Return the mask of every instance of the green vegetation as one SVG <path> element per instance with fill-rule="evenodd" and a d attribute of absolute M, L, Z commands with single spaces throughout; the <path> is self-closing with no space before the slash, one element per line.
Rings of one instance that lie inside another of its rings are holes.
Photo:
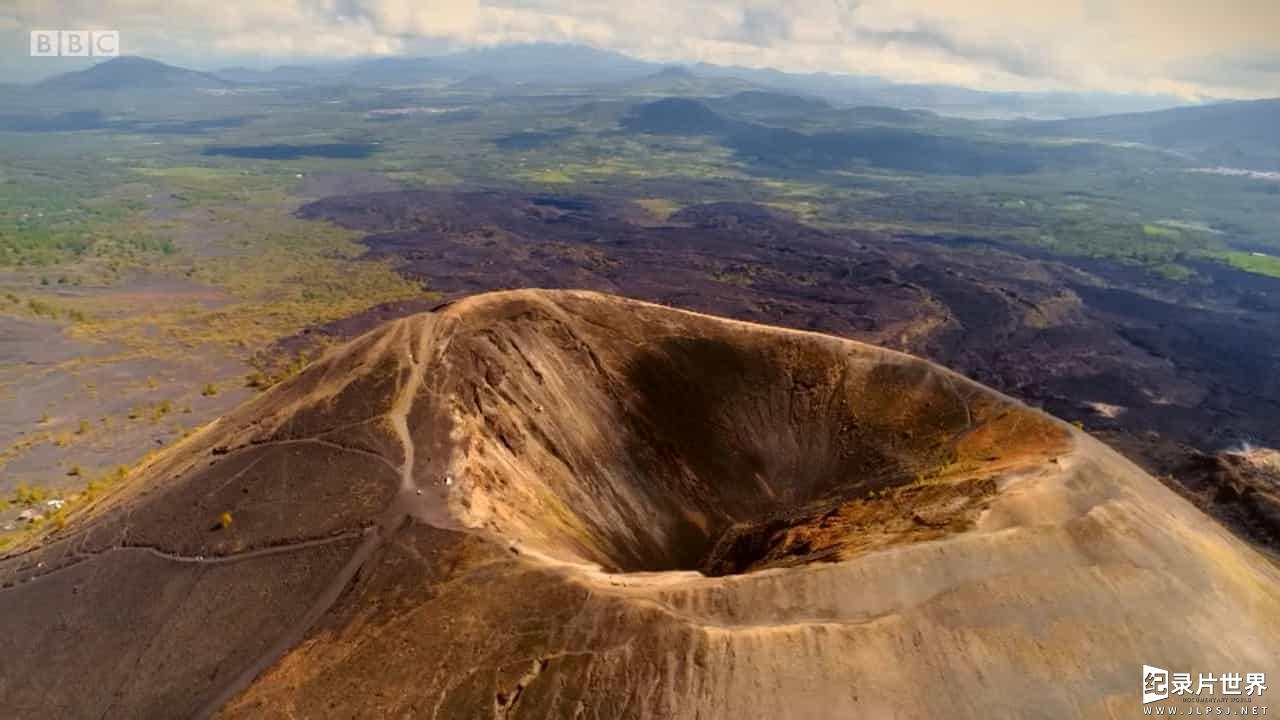
<path fill-rule="evenodd" d="M 272 357 L 257 355 L 251 360 L 254 370 L 246 376 L 246 385 L 251 388 L 265 390 L 298 374 L 309 364 L 316 353 L 301 353 L 283 363 Z"/>
<path fill-rule="evenodd" d="M 51 491 L 46 488 L 40 487 L 33 487 L 24 482 L 20 482 L 17 487 L 13 499 L 13 503 L 19 505 L 30 506 L 45 503 L 52 495 Z"/>
<path fill-rule="evenodd" d="M 1227 260 L 1232 266 L 1248 272 L 1280 278 L 1280 257 L 1256 253 L 1232 252 L 1227 254 Z"/>
<path fill-rule="evenodd" d="M 299 373 L 322 347 L 288 357 L 275 344 L 309 327 L 429 292 L 384 260 L 366 259 L 360 233 L 295 216 L 296 207 L 315 196 L 363 191 L 361 176 L 416 189 L 479 187 L 632 200 L 661 223 L 688 206 L 709 202 L 754 202 L 782 210 L 816 225 L 1025 247 L 1052 257 L 1101 259 L 1141 268 L 1158 278 L 1195 283 L 1207 260 L 1256 274 L 1280 277 L 1280 183 L 1194 172 L 1184 159 L 1140 148 L 1044 141 L 1015 135 L 1003 125 L 889 110 L 849 112 L 808 103 L 794 117 L 774 112 L 785 98 L 765 97 L 740 107 L 728 99 L 708 101 L 709 108 L 755 129 L 728 141 L 718 120 L 688 134 L 630 132 L 618 121 L 651 96 L 583 103 L 453 94 L 446 90 L 343 88 L 333 104 L 293 93 L 258 92 L 188 100 L 180 107 L 158 95 L 119 93 L 98 100 L 121 125 L 87 132 L 8 132 L 0 146 L 0 315 L 31 320 L 79 349 L 102 349 L 48 371 L 66 373 L 97 366 L 139 367 L 121 405 L 135 423 L 116 426 L 143 432 L 142 422 L 198 424 L 251 388 L 263 390 Z M 52 404 L 31 433 L 7 440 L 0 466 L 48 444 L 66 449 L 111 435 L 77 418 L 107 412 Z M 377 148 L 369 157 L 264 159 L 204 155 L 208 146 L 293 144 L 368 143 Z M 249 115 L 249 122 L 160 136 L 137 129 L 149 122 L 207 121 Z M 480 108 L 463 122 L 445 111 L 389 120 L 371 118 L 370 109 L 420 106 Z M 767 281 L 759 267 L 728 263 L 714 271 L 719 281 L 743 286 Z M 106 401 L 115 390 L 85 383 L 76 400 Z M 80 109 L 71 99 L 53 99 L 49 112 Z M 55 483 L 68 462 L 64 456 L 45 479 Z M 499 142 L 514 136 L 538 142 Z M 984 165 L 988 149 L 999 163 Z"/>
<path fill-rule="evenodd" d="M 1113 217 L 1082 215 L 1057 220 L 1046 227 L 1044 233 L 1039 236 L 1039 244 L 1067 255 L 1078 255 L 1115 259 L 1153 267 L 1168 266 L 1177 267 L 1177 263 L 1194 254 L 1204 254 L 1214 249 L 1204 236 L 1195 236 L 1172 229 L 1162 229 L 1154 233 L 1150 224 L 1126 223 Z"/>
<path fill-rule="evenodd" d="M 674 200 L 666 198 L 642 198 L 634 201 L 639 205 L 648 211 L 659 220 L 665 220 L 676 212 L 681 209 L 681 205 Z"/>
<path fill-rule="evenodd" d="M 21 268 L 51 268 L 82 260 L 106 263 L 136 262 L 175 251 L 171 242 L 150 232 L 146 223 L 145 204 L 136 187 L 117 186 L 100 170 L 85 179 L 82 158 L 62 158 L 60 149 L 36 142 L 37 156 L 21 155 L 17 147 L 0 152 L 0 157 L 13 164 L 2 174 L 4 191 L 0 193 L 0 267 Z M 67 284 L 72 278 L 63 275 L 57 284 Z M 47 275 L 42 278 L 42 285 L 53 284 Z"/>
<path fill-rule="evenodd" d="M 1171 241 L 1176 241 L 1181 239 L 1181 234 L 1178 230 L 1171 227 L 1151 224 L 1147 223 L 1142 226 L 1143 234 L 1149 238 L 1164 239 Z"/>
<path fill-rule="evenodd" d="M 1236 241 L 1262 247 L 1277 244 L 1273 232 L 1280 199 L 1266 184 L 1243 178 L 1190 173 L 1172 156 L 1127 146 L 1035 141 L 1003 134 L 998 125 L 898 113 L 870 119 L 817 106 L 792 119 L 789 132 L 762 131 L 733 146 L 707 134 L 672 135 L 617 131 L 628 111 L 491 100 L 482 114 L 459 123 L 426 116 L 419 122 L 371 122 L 361 108 L 439 103 L 430 92 L 352 88 L 346 94 L 354 103 L 320 107 L 281 95 L 221 99 L 175 112 L 143 98 L 121 106 L 120 112 L 172 119 L 210 119 L 241 111 L 258 115 L 252 123 L 156 145 L 144 135 L 109 132 L 66 137 L 34 136 L 31 145 L 0 151 L 1 177 L 12 191 L 0 203 L 0 236 L 7 244 L 0 265 L 42 268 L 53 284 L 73 264 L 93 277 L 118 277 L 136 267 L 159 267 L 231 292 L 239 302 L 270 301 L 270 331 L 256 332 L 246 316 L 264 308 L 246 306 L 237 318 L 211 317 L 220 329 L 190 333 L 193 344 L 209 339 L 255 344 L 284 328 L 419 291 L 394 284 L 386 267 L 370 267 L 354 295 L 342 296 L 333 287 L 361 251 L 354 234 L 291 217 L 298 177 L 320 172 L 373 171 L 411 186 L 460 184 L 547 189 L 556 192 L 608 192 L 637 199 L 660 220 L 686 204 L 715 200 L 766 202 L 813 222 L 909 232 L 989 235 L 1058 252 L 1142 264 L 1165 278 L 1192 279 L 1188 258 L 1222 259 Z M 203 156 L 204 146 L 288 143 L 373 142 L 379 149 L 366 158 L 266 160 Z M 966 167 L 994 147 L 1018 175 L 974 174 Z M 86 174 L 82 167 L 84 153 L 107 151 L 110 161 Z M 806 152 L 808 145 L 834 142 L 851 157 Z M 546 143 L 497 144 L 514 135 L 546 137 Z M 711 103 L 718 113 L 749 112 L 726 101 Z M 273 297 L 266 268 L 283 270 Z M 343 301 L 332 313 L 319 312 L 325 299 Z M 202 324 L 174 315 L 168 325 Z M 316 281 L 291 293 L 299 277 Z M 946 152 L 920 154 L 919 148 L 935 146 Z M 758 163 L 762 146 L 774 160 Z M 1257 264 L 1230 262 L 1253 273 Z"/>
<path fill-rule="evenodd" d="M 97 341 L 123 343 L 153 358 L 215 346 L 244 357 L 280 338 L 316 324 L 348 316 L 376 304 L 420 296 L 421 288 L 397 275 L 386 263 L 355 260 L 365 249 L 353 241 L 356 234 L 326 224 L 295 219 L 287 211 L 286 200 L 276 191 L 263 191 L 251 198 L 242 198 L 237 207 L 209 206 L 200 217 L 196 230 L 216 236 L 216 253 L 208 256 L 182 254 L 159 266 L 186 282 L 216 289 L 230 301 L 213 307 L 191 304 L 154 308 L 142 313 L 93 320 L 77 325 L 74 336 Z"/>
<path fill-rule="evenodd" d="M 5 552 L 20 544 L 37 536 L 47 529 L 60 529 L 64 527 L 74 512 L 90 505 L 127 480 L 130 468 L 120 465 L 110 471 L 89 480 L 82 490 L 68 493 L 60 497 L 51 489 L 20 482 L 12 499 L 0 499 L 0 510 L 7 509 L 9 505 L 19 505 L 33 508 L 39 506 L 42 512 L 37 520 L 8 533 L 0 533 L 0 552 Z M 56 499 L 61 500 L 60 507 L 49 507 L 46 502 Z"/>
<path fill-rule="evenodd" d="M 132 406 L 127 413 L 127 419 L 132 421 L 143 420 L 147 420 L 154 424 L 174 412 L 174 405 L 171 400 L 165 399 L 157 402 Z"/>
<path fill-rule="evenodd" d="M 35 295 L 24 299 L 11 291 L 0 298 L 0 310 L 6 310 L 11 314 L 57 321 L 83 322 L 91 318 L 86 312 L 64 301 L 56 300 L 49 300 Z"/>

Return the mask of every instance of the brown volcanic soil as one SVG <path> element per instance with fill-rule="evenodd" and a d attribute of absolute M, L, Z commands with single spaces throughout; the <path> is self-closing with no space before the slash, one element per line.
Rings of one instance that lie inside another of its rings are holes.
<path fill-rule="evenodd" d="M 331 198 L 303 207 L 301 213 L 372 233 L 364 240 L 374 255 L 399 258 L 402 272 L 452 296 L 496 289 L 531 287 L 595 289 L 739 319 L 838 334 L 927 357 L 1107 437 L 1125 436 L 1123 451 L 1176 486 L 1195 487 L 1201 476 L 1165 459 L 1174 454 L 1188 462 L 1198 453 L 1216 454 L 1243 441 L 1280 448 L 1280 281 L 1211 265 L 1202 268 L 1208 283 L 1168 283 L 1123 266 L 1082 259 L 1073 265 L 1022 249 L 999 248 L 979 239 L 890 238 L 866 232 L 828 231 L 806 226 L 781 213 L 754 205 L 718 204 L 688 207 L 662 225 L 630 203 L 604 199 L 531 196 L 500 192 L 398 192 Z M 422 305 L 379 309 L 318 331 L 349 338 L 386 319 L 423 309 Z M 1280 525 L 1260 533 L 1258 524 L 1234 525 L 1254 541 L 1279 550 Z M 1234 524 L 1236 515 L 1204 494 L 1191 493 L 1202 506 Z"/>
<path fill-rule="evenodd" d="M 1276 673 L 1274 646 L 1280 638 L 1280 569 L 1137 468 L 1073 428 L 925 361 L 852 341 L 719 319 L 592 293 L 525 291 L 480 296 L 392 323 L 357 339 L 158 458 L 126 487 L 33 548 L 0 561 L 0 690 L 7 717 L 806 718 L 890 713 L 900 717 L 1137 714 L 1137 669 L 1157 659 L 1178 668 L 1233 667 Z"/>

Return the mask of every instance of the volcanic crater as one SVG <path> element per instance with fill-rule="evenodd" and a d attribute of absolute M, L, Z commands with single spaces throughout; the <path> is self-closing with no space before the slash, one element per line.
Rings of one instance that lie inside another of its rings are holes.
<path fill-rule="evenodd" d="M 904 717 L 1118 715 L 1138 710 L 1136 669 L 1154 657 L 1182 666 L 1265 668 L 1280 637 L 1280 569 L 1113 451 L 1065 424 L 925 360 L 834 337 L 731 321 L 590 292 L 514 291 L 472 297 L 374 329 L 162 454 L 117 490 L 33 544 L 0 560 L 0 685 L 9 717 L 57 717 L 798 718 L 888 714 Z"/>
<path fill-rule="evenodd" d="M 561 559 L 596 564 L 612 572 L 695 570 L 707 575 L 724 575 L 820 560 L 833 561 L 860 549 L 941 536 L 967 527 L 996 488 L 990 473 L 1036 465 L 1067 449 L 1067 433 L 1041 416 L 937 367 L 904 355 L 800 333 L 779 333 L 762 340 L 750 325 L 726 324 L 694 329 L 673 323 L 647 336 L 617 337 L 607 356 L 595 350 L 602 338 L 584 337 L 550 312 L 528 310 L 451 348 L 455 356 L 467 358 L 484 382 L 458 394 L 472 401 L 457 413 L 479 447 L 457 472 L 482 508 L 472 524 L 487 524 L 504 537 Z"/>

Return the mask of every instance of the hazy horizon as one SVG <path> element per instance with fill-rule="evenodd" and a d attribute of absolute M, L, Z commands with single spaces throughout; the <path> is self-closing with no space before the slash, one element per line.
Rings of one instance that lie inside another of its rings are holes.
<path fill-rule="evenodd" d="M 29 58 L 29 33 L 33 30 L 118 29 L 122 52 L 203 70 L 236 65 L 256 67 L 367 57 L 433 55 L 463 49 L 538 42 L 584 45 L 662 64 L 707 64 L 879 77 L 893 82 L 955 85 L 983 90 L 1100 92 L 1204 98 L 1254 98 L 1280 95 L 1280 6 L 1268 0 L 1234 0 L 1211 7 L 1161 0 L 1138 0 L 1109 4 L 1080 0 L 1042 7 L 1006 0 L 913 0 L 909 2 L 825 0 L 800 6 L 775 0 L 717 0 L 701 3 L 660 0 L 631 8 L 594 0 L 450 0 L 419 8 L 407 0 L 293 0 L 281 4 L 230 0 L 213 5 L 188 0 L 91 3 L 86 0 L 18 0 L 0 11 L 0 81 L 24 82 L 90 65 L 86 58 Z"/>

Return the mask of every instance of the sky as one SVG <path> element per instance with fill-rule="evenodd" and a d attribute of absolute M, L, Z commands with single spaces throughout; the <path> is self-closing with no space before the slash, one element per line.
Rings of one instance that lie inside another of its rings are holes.
<path fill-rule="evenodd" d="M 664 63 L 709 63 L 877 76 L 900 82 L 953 84 L 991 90 L 1067 90 L 1246 98 L 1280 96 L 1280 0 L 207 0 L 0 0 L 0 80 L 28 80 L 69 69 L 85 61 L 28 57 L 28 32 L 39 29 L 119 29 L 122 51 L 203 69 L 364 56 L 434 54 L 452 49 L 524 42 L 563 42 L 585 44 Z"/>

